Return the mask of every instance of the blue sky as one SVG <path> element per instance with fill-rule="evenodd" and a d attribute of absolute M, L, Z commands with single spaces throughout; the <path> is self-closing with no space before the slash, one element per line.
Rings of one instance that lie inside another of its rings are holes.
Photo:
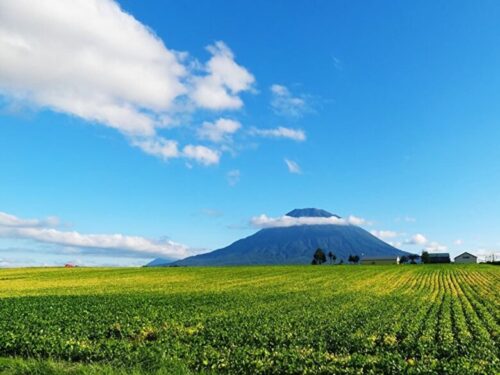
<path fill-rule="evenodd" d="M 7 0 L 0 4 L 0 214 L 0 266 L 60 264 L 70 261 L 90 265 L 136 265 L 158 256 L 181 256 L 224 246 L 257 230 L 251 219 L 263 213 L 272 220 L 297 207 L 320 207 L 345 217 L 353 214 L 364 228 L 408 251 L 449 251 L 454 255 L 466 250 L 481 254 L 500 251 L 499 221 L 500 203 L 500 23 L 500 4 L 494 1 L 468 2 L 423 1 L 419 2 L 275 1 L 127 1 L 53 2 L 52 6 Z"/>

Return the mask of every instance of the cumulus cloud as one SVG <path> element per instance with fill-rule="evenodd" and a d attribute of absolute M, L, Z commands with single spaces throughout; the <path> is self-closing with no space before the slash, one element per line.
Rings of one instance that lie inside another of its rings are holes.
<path fill-rule="evenodd" d="M 255 128 L 251 129 L 250 134 L 258 136 L 274 138 L 285 138 L 297 141 L 306 141 L 306 135 L 304 131 L 300 129 L 293 129 L 279 126 L 281 127 L 269 129 L 261 129 Z"/>
<path fill-rule="evenodd" d="M 19 104 L 28 104 L 36 108 L 46 108 L 116 129 L 127 136 L 133 146 L 162 159 L 187 158 L 208 165 L 219 163 L 219 153 L 204 146 L 187 145 L 180 151 L 177 141 L 168 139 L 157 133 L 176 117 L 186 115 L 198 109 L 224 110 L 241 108 L 244 104 L 238 94 L 251 90 L 255 79 L 246 69 L 235 62 L 233 52 L 221 41 L 207 47 L 212 56 L 201 70 L 192 69 L 188 54 L 171 50 L 147 27 L 125 12 L 112 0 L 51 0 L 36 2 L 25 0 L 5 0 L 0 2 L 0 95 Z"/>
<path fill-rule="evenodd" d="M 384 240 L 397 237 L 399 235 L 397 232 L 388 230 L 372 230 L 371 233 L 372 234 L 377 237 Z"/>
<path fill-rule="evenodd" d="M 233 109 L 237 109 L 242 107 L 243 103 L 238 94 L 242 92 L 251 90 L 255 79 L 251 73 L 243 67 L 237 64 L 234 60 L 234 54 L 221 40 L 206 48 L 212 55 L 204 69 L 207 74 L 202 77 L 193 77 L 193 90 L 190 94 L 193 101 L 200 107 L 214 110 Z"/>
<path fill-rule="evenodd" d="M 339 218 L 334 216 L 330 217 L 293 217 L 284 215 L 276 218 L 270 217 L 264 214 L 251 218 L 250 223 L 251 226 L 258 228 L 287 227 L 303 225 L 360 225 L 366 222 L 364 219 L 351 215 L 346 218 Z"/>
<path fill-rule="evenodd" d="M 204 122 L 198 130 L 198 137 L 202 139 L 208 140 L 215 143 L 230 142 L 231 138 L 230 136 L 236 132 L 241 128 L 241 124 L 237 121 L 225 118 L 220 118 L 214 122 Z"/>
<path fill-rule="evenodd" d="M 114 251 L 122 253 L 126 252 L 137 255 L 152 256 L 162 256 L 174 258 L 180 258 L 188 255 L 188 247 L 170 240 L 153 240 L 138 236 L 131 236 L 120 234 L 83 234 L 76 231 L 63 231 L 53 228 L 51 224 L 42 225 L 35 219 L 29 225 L 30 220 L 22 219 L 12 215 L 7 215 L 19 223 L 25 223 L 22 225 L 4 225 L 0 223 L 0 238 L 22 239 L 26 239 L 42 243 L 85 249 L 98 249 Z"/>
<path fill-rule="evenodd" d="M 292 160 L 288 159 L 285 158 L 284 161 L 290 173 L 297 174 L 301 174 L 302 172 L 300 167 L 298 163 Z"/>
<path fill-rule="evenodd" d="M 454 245 L 458 246 L 463 245 L 463 241 L 464 242 L 462 239 L 458 239 L 454 241 L 454 243 L 453 241 Z"/>
<path fill-rule="evenodd" d="M 230 186 L 235 186 L 240 180 L 241 175 L 240 170 L 236 169 L 234 170 L 232 170 L 227 173 L 226 176 L 227 181 Z"/>
<path fill-rule="evenodd" d="M 286 86 L 277 84 L 273 84 L 270 89 L 272 94 L 271 105 L 275 113 L 281 115 L 292 117 L 300 117 L 306 112 L 310 110 L 306 102 L 304 97 L 293 96 L 289 90 Z"/>
<path fill-rule="evenodd" d="M 146 111 L 160 112 L 167 110 L 177 96 L 186 93 L 186 87 L 181 81 L 186 71 L 177 54 L 166 48 L 162 41 L 147 28 L 130 15 L 121 10 L 116 2 L 109 0 L 78 0 L 70 2 L 59 0 L 36 2 L 25 0 L 5 0 L 0 3 L 0 48 L 2 52 L 0 59 L 0 89 L 16 98 L 27 99 L 36 105 L 71 114 L 115 128 L 129 134 L 150 135 L 154 133 L 155 118 Z"/>

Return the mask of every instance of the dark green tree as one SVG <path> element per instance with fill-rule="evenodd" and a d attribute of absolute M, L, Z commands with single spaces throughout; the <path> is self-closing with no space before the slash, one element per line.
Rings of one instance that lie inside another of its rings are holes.
<path fill-rule="evenodd" d="M 329 251 L 328 256 L 328 257 L 330 260 L 330 264 L 334 264 L 336 260 L 336 255 L 331 251 Z"/>
<path fill-rule="evenodd" d="M 316 263 L 316 264 L 320 265 L 326 262 L 326 256 L 322 249 L 318 248 L 315 252 L 313 258 L 313 262 L 315 259 Z"/>
<path fill-rule="evenodd" d="M 361 258 L 357 255 L 353 256 L 353 261 L 355 264 L 359 263 L 360 259 Z"/>
<path fill-rule="evenodd" d="M 429 263 L 429 253 L 427 251 L 423 251 L 421 257 L 422 261 L 424 264 Z"/>
<path fill-rule="evenodd" d="M 400 257 L 400 264 L 403 264 L 408 262 L 409 258 L 406 256 L 404 255 Z"/>

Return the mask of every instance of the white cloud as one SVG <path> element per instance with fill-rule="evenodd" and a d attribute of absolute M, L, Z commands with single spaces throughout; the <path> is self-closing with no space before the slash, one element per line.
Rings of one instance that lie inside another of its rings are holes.
<path fill-rule="evenodd" d="M 138 147 L 148 154 L 167 160 L 173 158 L 177 158 L 181 157 L 193 160 L 203 165 L 207 166 L 217 164 L 219 163 L 221 155 L 220 151 L 201 145 L 186 145 L 180 152 L 177 142 L 160 137 L 153 138 L 135 138 L 131 140 L 132 145 Z"/>
<path fill-rule="evenodd" d="M 420 234 L 415 234 L 409 239 L 404 242 L 405 244 L 412 245 L 425 245 L 428 241 L 426 237 L 424 235 Z"/>
<path fill-rule="evenodd" d="M 454 243 L 453 241 L 454 245 L 458 246 L 463 245 L 463 241 L 464 242 L 462 239 L 458 239 L 454 241 Z"/>
<path fill-rule="evenodd" d="M 419 233 L 414 235 L 409 239 L 405 240 L 403 243 L 406 245 L 414 245 L 423 246 L 423 250 L 430 252 L 440 252 L 447 251 L 448 247 L 439 243 L 435 241 L 431 241 L 428 239 L 423 235 Z"/>
<path fill-rule="evenodd" d="M 186 87 L 181 81 L 186 71 L 177 54 L 166 48 L 162 41 L 147 28 L 130 15 L 121 10 L 116 2 L 109 0 L 77 0 L 69 2 L 64 0 L 51 0 L 40 2 L 24 0 L 5 0 L 0 3 L 0 90 L 12 97 L 28 100 L 38 106 L 74 115 L 112 127 L 128 134 L 151 135 L 155 132 L 155 117 L 148 111 L 159 112 L 167 110 L 178 96 L 186 93 Z"/>
<path fill-rule="evenodd" d="M 240 180 L 241 174 L 239 170 L 237 169 L 233 170 L 232 170 L 227 173 L 226 176 L 227 181 L 230 186 L 235 186 Z"/>
<path fill-rule="evenodd" d="M 230 136 L 236 132 L 241 128 L 241 124 L 237 121 L 229 119 L 224 118 L 220 118 L 213 123 L 209 122 L 204 122 L 198 130 L 198 136 L 202 139 L 208 140 L 215 143 L 230 142 L 231 140 Z"/>
<path fill-rule="evenodd" d="M 300 129 L 293 129 L 279 126 L 281 127 L 270 129 L 261 129 L 255 128 L 251 129 L 250 133 L 257 136 L 279 138 L 286 138 L 291 139 L 297 141 L 306 141 L 306 135 L 304 131 Z"/>
<path fill-rule="evenodd" d="M 154 138 L 135 138 L 131 140 L 131 145 L 138 147 L 146 153 L 167 160 L 171 158 L 176 158 L 180 156 L 178 145 L 176 141 L 169 140 L 159 137 Z"/>
<path fill-rule="evenodd" d="M 284 161 L 290 173 L 299 174 L 303 173 L 302 172 L 300 166 L 296 162 L 285 158 Z"/>
<path fill-rule="evenodd" d="M 207 47 L 212 56 L 201 71 L 194 70 L 187 54 L 168 49 L 160 38 L 150 29 L 122 10 L 115 0 L 50 0 L 35 2 L 24 0 L 2 0 L 0 6 L 0 95 L 17 104 L 27 104 L 36 108 L 46 108 L 116 129 L 127 136 L 133 146 L 162 159 L 183 158 L 193 159 L 205 165 L 218 164 L 220 153 L 202 146 L 186 145 L 180 153 L 177 141 L 167 139 L 157 131 L 200 108 L 220 110 L 241 108 L 244 104 L 238 94 L 251 90 L 255 79 L 246 69 L 235 62 L 233 52 L 221 41 Z"/>
<path fill-rule="evenodd" d="M 293 217 L 284 215 L 276 218 L 269 217 L 263 213 L 262 215 L 251 218 L 250 222 L 251 226 L 259 228 L 286 227 L 304 225 L 360 225 L 366 222 L 364 219 L 351 215 L 346 218 L 338 218 L 334 216 L 330 217 Z"/>
<path fill-rule="evenodd" d="M 197 145 L 188 145 L 183 148 L 183 156 L 189 159 L 192 159 L 204 165 L 209 165 L 218 164 L 220 159 L 220 152 L 216 150 L 209 148 L 205 146 Z"/>
<path fill-rule="evenodd" d="M 193 101 L 200 107 L 214 110 L 233 109 L 237 109 L 242 107 L 243 103 L 238 94 L 245 91 L 250 91 L 255 80 L 252 74 L 234 61 L 234 56 L 232 52 L 221 40 L 207 47 L 212 56 L 205 66 L 206 76 L 193 78 L 193 84 L 194 88 L 190 95 Z"/>
<path fill-rule="evenodd" d="M 11 215 L 7 215 L 17 222 L 26 224 L 16 226 L 0 224 L 0 238 L 23 239 L 27 239 L 42 243 L 86 249 L 97 249 L 110 250 L 122 253 L 127 252 L 134 254 L 140 254 L 146 256 L 162 256 L 176 258 L 184 257 L 188 255 L 188 247 L 170 240 L 153 240 L 138 236 L 131 236 L 120 234 L 83 234 L 76 231 L 63 231 L 52 228 L 51 225 L 43 226 L 39 225 L 41 221 L 33 220 L 32 225 L 28 225 L 29 220 L 21 219 Z"/>
<path fill-rule="evenodd" d="M 306 112 L 310 110 L 304 98 L 305 97 L 299 97 L 293 96 L 287 87 L 279 84 L 273 84 L 270 89 L 272 94 L 271 105 L 276 114 L 292 117 L 300 117 Z"/>
<path fill-rule="evenodd" d="M 372 230 L 371 233 L 372 234 L 377 237 L 381 239 L 388 239 L 397 237 L 399 235 L 397 232 L 388 230 Z"/>

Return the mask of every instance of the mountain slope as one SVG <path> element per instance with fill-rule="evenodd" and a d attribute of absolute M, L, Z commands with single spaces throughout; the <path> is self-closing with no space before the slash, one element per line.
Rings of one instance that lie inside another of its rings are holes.
<path fill-rule="evenodd" d="M 299 225 L 287 227 L 279 227 L 263 229 L 248 237 L 239 240 L 224 248 L 207 253 L 190 257 L 171 263 L 171 265 L 186 266 L 252 265 L 265 264 L 307 264 L 311 262 L 314 251 L 319 247 L 327 253 L 331 250 L 337 257 L 338 262 L 341 258 L 346 262 L 349 255 L 374 256 L 406 255 L 408 253 L 395 248 L 374 236 L 365 230 L 357 226 L 349 224 L 342 225 L 336 224 L 322 224 L 318 225 Z M 287 216 L 296 217 L 339 217 L 323 210 L 313 209 L 292 210 Z M 154 265 L 159 265 L 157 261 Z"/>

